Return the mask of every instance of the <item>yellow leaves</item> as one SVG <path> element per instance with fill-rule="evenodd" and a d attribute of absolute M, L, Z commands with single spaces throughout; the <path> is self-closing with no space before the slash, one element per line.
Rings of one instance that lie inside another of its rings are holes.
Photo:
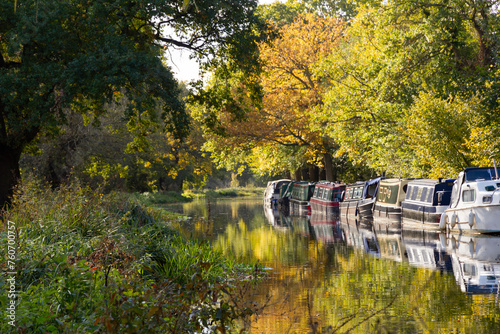
<path fill-rule="evenodd" d="M 123 166 L 120 164 L 112 164 L 107 162 L 100 158 L 96 157 L 91 157 L 91 159 L 87 166 L 83 171 L 88 174 L 92 177 L 99 176 L 103 177 L 106 180 L 116 177 L 125 178 L 127 175 L 128 170 L 128 166 Z"/>

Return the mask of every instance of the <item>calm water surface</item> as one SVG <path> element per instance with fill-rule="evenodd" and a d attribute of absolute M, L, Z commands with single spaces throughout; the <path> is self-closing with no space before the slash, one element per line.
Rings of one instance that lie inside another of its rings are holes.
<path fill-rule="evenodd" d="M 270 210 L 266 212 L 261 199 L 221 199 L 209 203 L 202 201 L 168 207 L 193 218 L 182 224 L 193 235 L 210 240 L 215 247 L 249 261 L 257 260 L 270 269 L 271 277 L 247 298 L 265 306 L 263 313 L 252 317 L 250 324 L 242 324 L 239 328 L 252 333 L 500 333 L 500 290 L 498 282 L 500 275 L 500 237 L 449 235 L 443 235 L 428 231 L 403 229 L 399 226 L 376 222 L 341 221 L 321 216 L 284 216 Z"/>

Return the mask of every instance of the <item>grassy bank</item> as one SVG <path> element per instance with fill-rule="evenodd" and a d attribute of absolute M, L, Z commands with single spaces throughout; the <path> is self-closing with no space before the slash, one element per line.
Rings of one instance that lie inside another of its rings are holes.
<path fill-rule="evenodd" d="M 254 197 L 259 197 L 263 196 L 265 188 L 253 187 L 246 187 L 242 188 L 239 187 L 235 188 L 228 188 L 212 190 L 213 189 L 203 190 L 188 190 L 183 192 L 182 194 L 174 191 L 162 192 L 157 192 L 135 193 L 130 195 L 133 200 L 145 206 L 152 206 L 160 204 L 182 203 L 192 201 L 193 199 L 204 198 L 208 197 L 213 198 Z"/>
<path fill-rule="evenodd" d="M 5 292 L 0 296 L 2 311 L 15 301 L 14 327 L 7 320 L 0 323 L 0 333 L 181 333 L 198 331 L 203 327 L 219 328 L 221 332 L 235 319 L 252 313 L 253 309 L 237 299 L 238 293 L 252 284 L 260 273 L 259 269 L 237 264 L 211 248 L 209 244 L 186 240 L 169 223 L 182 218 L 162 210 L 146 207 L 132 197 L 122 194 L 104 195 L 76 184 L 54 191 L 32 180 L 25 180 L 14 198 L 13 206 L 3 213 L 1 231 L 3 275 L 0 284 L 4 292 L 15 287 L 15 299 Z"/>

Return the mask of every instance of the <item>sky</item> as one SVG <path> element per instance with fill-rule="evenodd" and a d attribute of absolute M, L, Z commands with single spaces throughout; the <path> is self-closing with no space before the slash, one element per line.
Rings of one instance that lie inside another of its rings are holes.
<path fill-rule="evenodd" d="M 198 64 L 193 60 L 189 58 L 192 53 L 188 50 L 173 49 L 169 50 L 170 54 L 167 58 L 169 59 L 169 65 L 172 69 L 176 78 L 180 81 L 186 81 L 188 82 L 195 79 L 198 79 L 198 75 L 199 69 Z M 259 0 L 259 4 L 269 4 L 280 0 Z"/>

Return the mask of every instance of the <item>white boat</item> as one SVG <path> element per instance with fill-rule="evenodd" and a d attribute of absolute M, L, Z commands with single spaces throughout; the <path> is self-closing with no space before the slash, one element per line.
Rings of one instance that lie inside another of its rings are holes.
<path fill-rule="evenodd" d="M 461 172 L 454 183 L 451 196 L 450 206 L 441 217 L 440 226 L 443 230 L 445 228 L 452 232 L 465 233 L 496 233 L 500 232 L 500 181 L 498 178 L 496 168 L 490 167 L 476 167 L 472 168 L 468 168 Z"/>
<path fill-rule="evenodd" d="M 288 179 L 280 179 L 282 180 L 269 181 L 267 185 L 266 189 L 264 193 L 264 204 L 272 207 L 276 206 L 280 194 L 280 190 L 283 185 L 289 184 L 292 181 Z"/>

